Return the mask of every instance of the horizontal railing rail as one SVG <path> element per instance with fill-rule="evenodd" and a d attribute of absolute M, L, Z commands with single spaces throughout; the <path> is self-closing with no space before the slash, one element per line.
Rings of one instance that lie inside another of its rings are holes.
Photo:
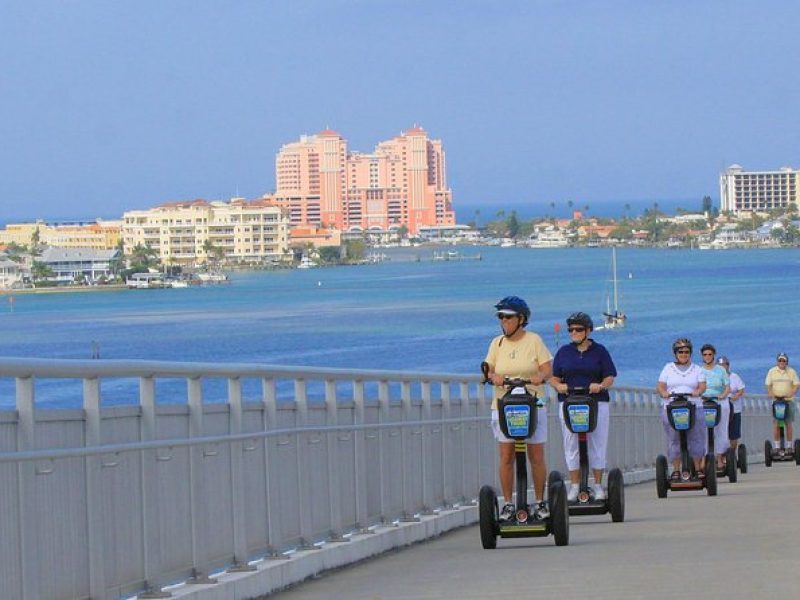
<path fill-rule="evenodd" d="M 480 375 L 237 364 L 0 358 L 0 379 L 13 379 L 14 409 L 0 411 L 0 577 L 10 598 L 114 598 L 146 591 L 156 597 L 164 587 L 175 582 L 209 583 L 213 572 L 250 569 L 253 560 L 284 557 L 292 551 L 342 541 L 375 528 L 472 503 L 481 484 L 496 482 L 496 452 L 489 424 L 490 389 L 482 385 Z M 612 423 L 608 450 L 609 466 L 619 466 L 632 481 L 651 476 L 654 460 L 664 445 L 659 412 L 662 401 L 652 390 L 612 388 Z M 766 396 L 747 397 L 742 437 L 754 452 L 770 434 L 771 414 Z M 81 410 L 38 407 L 37 384 L 73 379 Z M 549 410 L 546 458 L 550 468 L 565 469 L 557 413 Z M 117 406 L 119 389 L 103 390 L 102 381 L 122 379 L 139 394 L 133 406 Z M 210 403 L 204 396 L 205 380 L 226 380 L 225 402 Z M 185 380 L 181 398 L 158 387 L 159 380 Z M 242 382 L 255 379 L 258 397 L 246 399 Z"/>

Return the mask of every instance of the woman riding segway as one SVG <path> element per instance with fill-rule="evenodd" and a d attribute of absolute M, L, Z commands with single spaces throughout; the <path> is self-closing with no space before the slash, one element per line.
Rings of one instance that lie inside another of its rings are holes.
<path fill-rule="evenodd" d="M 673 342 L 672 349 L 675 359 L 664 366 L 658 380 L 657 391 L 664 401 L 662 405 L 662 421 L 668 444 L 668 457 L 672 464 L 673 468 L 670 481 L 681 481 L 681 459 L 680 436 L 670 423 L 666 409 L 672 394 L 684 394 L 690 396 L 695 409 L 695 416 L 691 429 L 687 432 L 688 452 L 694 465 L 695 475 L 698 479 L 703 479 L 704 475 L 702 465 L 706 447 L 706 433 L 704 423 L 704 413 L 700 397 L 704 392 L 706 387 L 705 374 L 699 366 L 691 362 L 692 344 L 688 338 L 679 338 Z"/>
<path fill-rule="evenodd" d="M 591 397 L 597 401 L 597 417 L 595 429 L 587 438 L 589 464 L 594 476 L 593 496 L 596 501 L 606 500 L 606 493 L 602 485 L 603 472 L 606 466 L 606 453 L 609 425 L 609 395 L 607 390 L 612 386 L 617 373 L 614 363 L 606 348 L 589 337 L 593 330 L 593 321 L 587 313 L 575 312 L 566 319 L 570 342 L 557 351 L 553 364 L 553 374 L 549 381 L 551 386 L 558 392 L 559 403 L 564 403 L 570 390 L 581 388 L 586 389 Z M 566 423 L 563 411 L 559 409 L 565 458 L 571 482 L 567 497 L 569 503 L 578 500 L 581 479 L 579 449 L 579 434 L 572 432 Z"/>
<path fill-rule="evenodd" d="M 504 382 L 508 379 L 524 379 L 532 382 L 526 388 L 540 399 L 542 404 L 537 411 L 537 425 L 534 435 L 527 440 L 527 450 L 532 472 L 536 517 L 544 519 L 550 515 L 544 493 L 546 478 L 546 468 L 544 454 L 544 444 L 547 438 L 547 413 L 544 383 L 551 375 L 552 356 L 539 335 L 525 330 L 531 316 L 531 312 L 526 302 L 517 296 L 507 296 L 495 304 L 496 315 L 500 322 L 502 333 L 491 341 L 485 360 L 488 367 L 486 378 L 493 383 L 492 426 L 494 436 L 498 443 L 499 460 L 499 478 L 504 501 L 500 514 L 500 520 L 510 520 L 514 515 L 514 506 L 512 499 L 515 454 L 514 441 L 503 434 L 499 423 L 498 400 L 508 392 Z"/>

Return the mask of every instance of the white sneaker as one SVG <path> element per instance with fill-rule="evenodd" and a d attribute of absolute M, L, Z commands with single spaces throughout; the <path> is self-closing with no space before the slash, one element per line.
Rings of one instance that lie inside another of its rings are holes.
<path fill-rule="evenodd" d="M 571 484 L 568 492 L 567 497 L 568 502 L 573 502 L 577 501 L 578 496 L 579 492 L 579 484 Z"/>
<path fill-rule="evenodd" d="M 606 493 L 604 489 L 601 484 L 596 484 L 593 486 L 594 496 L 595 500 L 606 500 Z"/>
<path fill-rule="evenodd" d="M 547 501 L 541 501 L 536 505 L 535 512 L 536 516 L 540 519 L 546 519 L 550 517 L 550 513 Z"/>
<path fill-rule="evenodd" d="M 502 508 L 499 516 L 500 520 L 506 520 L 506 521 L 510 520 L 514 517 L 515 513 L 515 509 L 514 505 L 510 503 L 506 503 Z"/>

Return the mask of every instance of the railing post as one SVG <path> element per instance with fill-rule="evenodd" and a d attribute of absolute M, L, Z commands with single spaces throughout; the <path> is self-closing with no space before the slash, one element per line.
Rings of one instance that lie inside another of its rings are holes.
<path fill-rule="evenodd" d="M 91 598 L 104 598 L 106 592 L 105 569 L 105 551 L 103 542 L 104 520 L 102 501 L 102 483 L 101 478 L 102 456 L 87 456 L 85 460 L 86 477 L 86 503 L 89 573 L 89 589 Z M 85 415 L 85 446 L 101 446 L 100 390 L 98 378 L 90 378 L 83 381 L 83 404 Z"/>
<path fill-rule="evenodd" d="M 366 431 L 362 429 L 354 432 L 355 487 L 356 527 L 363 533 L 369 532 L 368 525 L 366 460 L 365 452 L 366 440 Z M 365 409 L 364 382 L 356 379 L 353 383 L 354 417 L 354 425 L 365 425 Z"/>
<path fill-rule="evenodd" d="M 245 516 L 243 449 L 243 442 L 235 441 L 230 444 L 229 452 L 231 472 L 231 492 L 234 558 L 234 565 L 227 570 L 230 572 L 240 572 L 257 570 L 254 566 L 249 565 Z M 241 382 L 240 378 L 228 378 L 228 399 L 230 414 L 229 433 L 234 436 L 243 432 L 243 412 Z"/>
<path fill-rule="evenodd" d="M 268 556 L 273 559 L 284 559 L 289 557 L 281 553 L 283 544 L 281 523 L 277 508 L 273 503 L 277 504 L 277 491 L 278 485 L 271 467 L 271 455 L 270 448 L 272 438 L 266 437 L 264 441 L 265 489 L 265 504 L 267 528 L 267 548 Z M 277 411 L 276 388 L 274 379 L 262 378 L 262 426 L 265 431 L 274 428 L 277 421 Z"/>
<path fill-rule="evenodd" d="M 201 522 L 202 507 L 205 496 L 205 480 L 204 453 L 205 449 L 201 446 L 192 446 L 189 450 L 189 479 L 190 491 L 193 577 L 187 582 L 194 584 L 206 584 L 217 583 L 216 579 L 208 577 L 207 538 L 207 530 Z M 204 411 L 202 389 L 202 380 L 198 377 L 190 377 L 187 381 L 189 416 L 189 434 L 190 438 L 202 437 L 204 430 Z"/>
<path fill-rule="evenodd" d="M 298 499 L 310 499 L 310 477 L 309 450 L 308 446 L 310 437 L 309 433 L 297 433 L 297 451 Z M 299 428 L 304 428 L 308 426 L 307 387 L 306 380 L 296 379 L 294 383 L 294 401 L 297 414 L 296 423 Z M 311 550 L 318 548 L 313 544 L 313 535 L 312 522 L 308 511 L 301 510 L 299 514 L 300 545 L 298 549 Z"/>
<path fill-rule="evenodd" d="M 441 428 L 441 436 L 440 453 L 442 465 L 442 479 L 441 483 L 442 505 L 443 509 L 452 509 L 451 494 L 451 490 L 452 486 L 449 481 L 451 469 L 448 468 L 448 431 L 452 429 L 453 425 L 448 423 L 442 423 Z M 442 420 L 445 421 L 451 417 L 451 394 L 449 381 L 444 381 L 440 383 L 442 410 Z"/>
<path fill-rule="evenodd" d="M 137 597 L 143 599 L 167 598 L 172 595 L 168 592 L 161 592 L 161 571 L 162 567 L 160 515 L 158 491 L 158 450 L 142 450 L 140 464 L 141 474 L 142 516 L 143 529 L 145 592 Z M 142 377 L 139 382 L 139 394 L 141 411 L 140 438 L 143 441 L 155 440 L 157 436 L 155 403 L 155 383 L 153 377 Z"/>
<path fill-rule="evenodd" d="M 35 487 L 36 467 L 33 461 L 17 462 L 18 502 L 18 519 L 20 542 L 21 587 L 24 600 L 37 600 L 40 596 L 39 575 L 40 563 L 36 545 L 37 539 L 36 498 Z M 35 420 L 34 381 L 32 377 L 16 378 L 16 407 L 18 415 L 17 434 L 17 451 L 35 450 L 35 440 Z"/>
<path fill-rule="evenodd" d="M 386 509 L 388 503 L 387 496 L 386 474 L 387 469 L 384 462 L 388 453 L 384 446 L 388 438 L 383 428 L 378 429 L 379 493 L 379 501 L 380 505 L 379 510 L 380 520 L 383 524 L 387 522 Z M 380 381 L 378 384 L 378 400 L 379 404 L 378 423 L 383 424 L 389 422 L 389 387 L 387 381 Z"/>
<path fill-rule="evenodd" d="M 431 496 L 432 482 L 429 481 L 430 473 L 429 462 L 431 458 L 431 431 L 432 427 L 429 423 L 432 417 L 431 382 L 422 380 L 421 385 L 422 415 L 422 420 L 427 423 L 422 426 L 422 439 L 421 446 L 422 450 L 421 465 L 422 490 L 423 502 L 421 513 L 424 515 L 434 515 Z"/>
<path fill-rule="evenodd" d="M 412 502 L 408 496 L 408 490 L 412 474 L 409 473 L 410 466 L 410 462 L 407 457 L 407 447 L 409 433 L 407 425 L 401 428 L 401 458 L 402 456 L 401 476 L 402 514 L 400 520 L 402 522 L 416 522 L 420 519 L 415 517 Z M 411 421 L 412 412 L 411 395 L 411 383 L 407 381 L 402 381 L 401 386 L 402 420 L 405 424 Z"/>
<path fill-rule="evenodd" d="M 469 384 L 462 382 L 460 385 L 460 413 L 462 421 L 460 424 L 460 437 L 461 441 L 460 448 L 461 448 L 460 457 L 462 467 L 461 488 L 458 497 L 459 504 L 463 504 L 467 502 L 468 477 L 468 465 L 466 448 L 468 444 L 467 433 L 467 419 L 470 413 L 469 406 Z"/>
<path fill-rule="evenodd" d="M 327 462 L 329 482 L 329 502 L 330 534 L 328 542 L 344 542 L 350 540 L 343 537 L 342 510 L 342 493 L 339 474 L 339 447 L 338 443 L 339 432 L 326 434 Z M 336 380 L 325 380 L 326 425 L 335 428 L 338 424 L 338 406 L 336 386 Z"/>

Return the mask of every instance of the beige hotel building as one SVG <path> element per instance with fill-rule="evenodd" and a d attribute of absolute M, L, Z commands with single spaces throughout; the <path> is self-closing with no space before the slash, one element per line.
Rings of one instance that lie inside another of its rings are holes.
<path fill-rule="evenodd" d="M 421 226 L 455 225 L 455 216 L 452 206 L 452 193 L 446 182 L 445 154 L 440 140 L 431 140 L 422 128 L 415 127 L 390 140 L 380 142 L 370 155 L 348 150 L 347 141 L 335 131 L 326 130 L 282 146 L 276 158 L 276 191 L 273 200 L 288 210 L 292 226 L 321 226 L 346 231 L 388 231 L 404 225 L 415 235 Z"/>
<path fill-rule="evenodd" d="M 208 262 L 209 258 L 206 248 L 206 241 L 221 249 L 225 261 L 232 262 L 258 263 L 291 260 L 289 248 L 289 221 L 283 209 L 266 200 L 257 200 L 250 202 L 236 198 L 227 203 L 201 200 L 167 203 L 148 210 L 137 210 L 125 212 L 123 216 L 122 233 L 125 254 L 130 255 L 136 245 L 148 245 L 156 251 L 164 264 L 190 265 Z"/>
<path fill-rule="evenodd" d="M 775 171 L 745 171 L 740 165 L 734 164 L 720 174 L 720 191 L 721 205 L 720 210 L 724 212 L 729 211 L 735 214 L 743 212 L 764 212 L 774 209 L 785 209 L 791 204 L 797 205 L 800 186 L 800 171 L 785 167 Z"/>

